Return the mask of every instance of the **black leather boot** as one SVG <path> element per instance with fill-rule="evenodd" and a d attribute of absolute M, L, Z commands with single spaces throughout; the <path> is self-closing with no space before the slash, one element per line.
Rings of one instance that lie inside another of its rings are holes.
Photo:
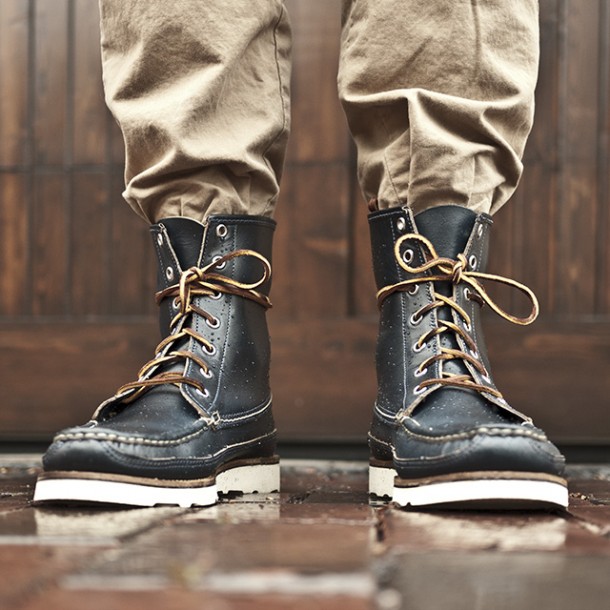
<path fill-rule="evenodd" d="M 531 290 L 509 279 L 485 273 L 491 217 L 457 206 L 442 206 L 423 211 L 414 219 L 409 209 L 397 208 L 372 213 L 369 217 L 380 313 L 380 328 L 377 351 L 378 394 L 369 439 L 371 453 L 369 493 L 389 497 L 401 506 L 438 506 L 510 508 L 567 507 L 568 500 L 566 483 L 562 476 L 564 458 L 529 418 L 509 406 L 492 381 L 480 320 L 480 310 L 485 304 L 510 322 L 528 324 L 537 316 L 538 304 Z M 496 305 L 481 286 L 484 280 L 500 281 L 524 292 L 532 300 L 533 312 L 526 320 L 509 315 Z"/>
<path fill-rule="evenodd" d="M 138 380 L 121 387 L 114 396 L 102 404 L 87 424 L 59 432 L 43 459 L 44 469 L 37 482 L 34 502 L 81 501 L 147 506 L 159 504 L 204 505 L 216 503 L 218 494 L 232 491 L 268 493 L 279 489 L 279 461 L 275 453 L 275 428 L 272 415 L 268 373 L 270 351 L 265 312 L 269 302 L 271 248 L 274 220 L 250 216 L 218 216 L 208 218 L 204 224 L 185 218 L 167 218 L 151 229 L 159 265 L 159 291 L 156 296 L 161 308 L 161 327 L 163 338 L 153 359 L 141 369 Z"/>

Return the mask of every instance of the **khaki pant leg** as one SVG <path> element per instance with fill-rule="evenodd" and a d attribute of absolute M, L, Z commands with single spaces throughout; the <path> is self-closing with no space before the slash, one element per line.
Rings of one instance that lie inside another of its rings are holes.
<path fill-rule="evenodd" d="M 169 216 L 186 216 L 200 220 L 209 214 L 254 214 L 271 215 L 277 197 L 289 126 L 290 30 L 282 0 L 182 0 L 175 2 L 160 0 L 100 0 L 104 84 L 107 103 L 122 129 L 126 150 L 126 189 L 123 196 L 136 212 L 152 223 Z"/>
<path fill-rule="evenodd" d="M 339 92 L 358 151 L 358 167 L 360 183 L 367 199 L 378 199 L 381 209 L 407 203 L 417 212 L 435 205 L 451 203 L 467 206 L 477 212 L 495 212 L 506 202 L 518 184 L 522 169 L 521 157 L 532 124 L 534 97 L 539 55 L 537 0 L 344 0 L 342 46 L 339 74 Z"/>

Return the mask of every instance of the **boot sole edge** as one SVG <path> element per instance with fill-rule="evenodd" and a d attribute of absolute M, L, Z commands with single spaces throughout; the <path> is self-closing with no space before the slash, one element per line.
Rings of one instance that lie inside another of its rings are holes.
<path fill-rule="evenodd" d="M 509 473 L 493 478 L 469 478 L 462 480 L 435 482 L 431 481 L 421 485 L 400 486 L 410 482 L 400 480 L 393 468 L 369 466 L 369 493 L 375 496 L 389 498 L 401 507 L 419 507 L 491 509 L 567 509 L 569 501 L 567 484 L 557 477 L 551 477 L 555 480 L 546 480 L 538 478 L 528 478 L 528 473 L 522 473 L 521 477 L 515 476 L 516 473 Z"/>
<path fill-rule="evenodd" d="M 280 490 L 280 465 L 276 464 L 254 464 L 231 467 L 225 465 L 223 470 L 213 477 L 199 481 L 180 481 L 165 485 L 159 479 L 151 480 L 149 485 L 144 478 L 138 483 L 103 479 L 103 473 L 80 473 L 74 477 L 40 478 L 37 482 L 33 499 L 33 504 L 68 503 L 116 504 L 130 506 L 151 507 L 161 505 L 174 505 L 185 508 L 193 506 L 209 506 L 217 503 L 221 494 L 238 493 L 272 493 Z"/>

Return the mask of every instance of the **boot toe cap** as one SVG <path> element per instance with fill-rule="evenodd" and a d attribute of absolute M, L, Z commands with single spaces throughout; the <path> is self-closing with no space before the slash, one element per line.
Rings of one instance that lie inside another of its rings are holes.
<path fill-rule="evenodd" d="M 399 477 L 414 478 L 453 474 L 459 472 L 494 471 L 505 471 L 540 473 L 561 476 L 563 472 L 565 461 L 558 449 L 548 440 L 542 431 L 529 424 L 518 425 L 512 424 L 493 426 L 483 426 L 458 434 L 438 436 L 422 434 L 409 429 L 408 422 L 395 433 L 394 452 L 394 460 Z"/>

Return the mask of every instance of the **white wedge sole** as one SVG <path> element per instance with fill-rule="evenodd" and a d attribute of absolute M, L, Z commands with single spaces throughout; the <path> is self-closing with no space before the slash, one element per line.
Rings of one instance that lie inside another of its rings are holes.
<path fill-rule="evenodd" d="M 33 501 L 37 503 L 83 502 L 115 504 L 148 507 L 159 505 L 176 505 L 182 507 L 213 505 L 218 501 L 219 494 L 234 492 L 249 493 L 271 493 L 280 489 L 280 463 L 271 464 L 249 464 L 226 468 L 214 477 L 191 481 L 171 481 L 130 477 L 120 477 L 95 473 L 51 473 L 41 475 L 36 485 Z"/>
<path fill-rule="evenodd" d="M 451 480 L 441 477 L 436 480 L 432 478 L 413 483 L 397 480 L 397 472 L 391 468 L 369 466 L 369 493 L 381 497 L 387 497 L 400 506 L 418 507 L 440 505 L 486 505 L 510 508 L 518 507 L 545 508 L 553 507 L 564 508 L 568 507 L 568 491 L 564 480 L 558 477 L 521 473 L 465 473 L 465 477 Z"/>

